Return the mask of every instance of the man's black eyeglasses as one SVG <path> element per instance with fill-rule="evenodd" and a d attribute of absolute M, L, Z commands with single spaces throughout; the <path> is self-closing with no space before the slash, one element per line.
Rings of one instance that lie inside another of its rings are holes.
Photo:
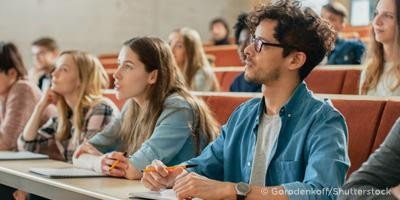
<path fill-rule="evenodd" d="M 295 47 L 288 45 L 279 44 L 273 43 L 265 42 L 261 39 L 254 36 L 252 36 L 251 41 L 254 45 L 255 51 L 259 53 L 260 51 L 261 53 L 262 47 L 263 45 L 270 46 L 278 47 L 283 48 L 287 48 L 296 49 Z"/>

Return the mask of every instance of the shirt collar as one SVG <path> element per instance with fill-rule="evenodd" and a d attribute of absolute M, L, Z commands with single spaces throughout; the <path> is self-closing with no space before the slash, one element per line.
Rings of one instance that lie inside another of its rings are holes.
<path fill-rule="evenodd" d="M 285 116 L 290 118 L 291 117 L 301 110 L 300 109 L 305 102 L 304 101 L 305 96 L 310 94 L 309 90 L 308 90 L 304 81 L 302 81 L 296 88 L 287 102 L 281 108 L 279 112 L 279 114 L 281 117 Z M 256 120 L 257 124 L 259 121 L 259 119 L 262 115 L 264 111 L 265 105 L 264 97 L 263 97 L 260 102 L 258 109 L 258 114 Z"/>

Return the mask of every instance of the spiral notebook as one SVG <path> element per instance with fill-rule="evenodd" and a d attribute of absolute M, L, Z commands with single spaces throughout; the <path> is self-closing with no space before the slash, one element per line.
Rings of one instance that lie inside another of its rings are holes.
<path fill-rule="evenodd" d="M 27 151 L 16 152 L 12 151 L 0 151 L 0 161 L 9 160 L 24 160 L 41 159 L 47 159 L 50 158 L 46 155 L 34 153 Z"/>
<path fill-rule="evenodd" d="M 71 167 L 66 167 L 64 168 L 30 168 L 29 171 L 33 173 L 48 177 L 49 178 L 75 178 L 94 177 L 106 177 L 107 175 L 90 170 L 86 169 Z"/>

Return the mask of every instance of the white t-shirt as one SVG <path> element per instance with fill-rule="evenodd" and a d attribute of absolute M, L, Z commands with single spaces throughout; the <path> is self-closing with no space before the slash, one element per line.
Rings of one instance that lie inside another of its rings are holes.
<path fill-rule="evenodd" d="M 398 87 L 394 90 L 392 91 L 391 89 L 396 82 L 396 81 L 400 79 L 394 72 L 392 68 L 393 68 L 393 64 L 391 63 L 385 63 L 384 67 L 384 71 L 379 80 L 376 87 L 367 91 L 367 95 L 372 96 L 400 96 L 400 87 Z M 365 75 L 366 71 L 364 70 L 361 75 L 360 80 L 360 86 L 359 88 L 360 92 L 359 92 L 361 95 L 361 88 L 363 83 L 365 79 Z"/>

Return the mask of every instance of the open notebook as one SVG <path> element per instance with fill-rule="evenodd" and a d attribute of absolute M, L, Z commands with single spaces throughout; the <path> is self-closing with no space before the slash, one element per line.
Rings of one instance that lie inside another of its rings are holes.
<path fill-rule="evenodd" d="M 47 159 L 50 158 L 46 155 L 34 153 L 27 151 L 16 152 L 12 151 L 0 151 L 0 161 L 3 160 L 22 160 L 39 159 Z"/>
<path fill-rule="evenodd" d="M 163 200 L 177 200 L 176 194 L 174 190 L 170 189 L 166 189 L 168 190 L 162 190 L 159 192 L 148 191 L 146 192 L 138 192 L 130 193 L 129 196 L 130 199 L 144 199 Z"/>
<path fill-rule="evenodd" d="M 78 168 L 72 167 L 66 167 L 64 168 L 30 168 L 29 170 L 30 172 L 45 176 L 51 178 L 74 178 L 93 177 L 103 177 L 108 176 L 101 173 L 96 172 L 91 170 Z"/>

